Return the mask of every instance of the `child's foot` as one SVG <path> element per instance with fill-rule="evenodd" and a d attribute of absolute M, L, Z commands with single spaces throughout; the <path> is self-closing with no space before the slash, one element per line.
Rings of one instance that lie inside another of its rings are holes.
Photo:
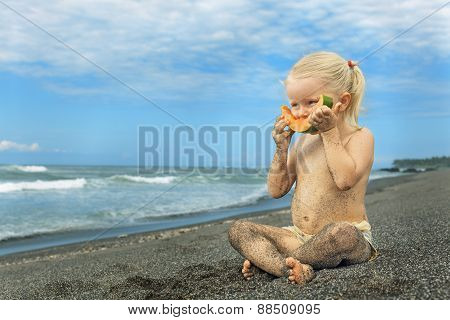
<path fill-rule="evenodd" d="M 289 274 L 288 279 L 290 283 L 303 284 L 304 284 L 310 281 L 314 276 L 314 272 L 311 266 L 306 264 L 302 264 L 297 260 L 289 256 L 286 260 L 286 264 L 289 269 Z"/>
<path fill-rule="evenodd" d="M 249 260 L 245 260 L 243 264 L 242 273 L 244 277 L 246 280 L 250 280 L 254 274 L 253 269 L 253 267 L 250 261 Z"/>

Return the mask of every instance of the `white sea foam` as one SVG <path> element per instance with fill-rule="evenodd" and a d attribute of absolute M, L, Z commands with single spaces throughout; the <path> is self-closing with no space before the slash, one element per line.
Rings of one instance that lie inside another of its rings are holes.
<path fill-rule="evenodd" d="M 15 165 L 11 167 L 12 169 L 24 172 L 36 173 L 39 172 L 46 172 L 48 169 L 44 166 L 34 166 L 36 165 L 24 166 Z"/>
<path fill-rule="evenodd" d="M 405 175 L 405 173 L 394 172 L 378 171 L 372 171 L 369 177 L 369 181 L 374 180 L 385 178 L 397 177 L 398 176 Z"/>
<path fill-rule="evenodd" d="M 81 188 L 85 187 L 86 181 L 84 178 L 77 178 L 79 179 L 62 180 L 44 181 L 38 180 L 30 182 L 18 182 L 14 183 L 12 182 L 4 183 L 0 183 L 0 193 L 19 191 L 36 190 L 66 189 Z"/>
<path fill-rule="evenodd" d="M 121 180 L 131 182 L 141 183 L 154 184 L 168 184 L 173 182 L 176 178 L 175 176 L 155 177 L 144 177 L 140 176 L 122 175 L 116 175 L 111 177 L 111 179 L 116 180 Z"/>
<path fill-rule="evenodd" d="M 245 195 L 240 198 L 239 204 L 243 205 L 248 204 L 254 204 L 258 202 L 261 199 L 267 196 L 268 196 L 267 188 L 264 184 L 262 187 L 257 189 L 250 193 Z"/>

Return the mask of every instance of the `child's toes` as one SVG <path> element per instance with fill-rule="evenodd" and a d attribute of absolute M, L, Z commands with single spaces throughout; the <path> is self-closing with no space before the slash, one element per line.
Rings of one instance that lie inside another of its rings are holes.
<path fill-rule="evenodd" d="M 287 257 L 289 258 L 286 258 L 286 265 L 291 268 L 295 266 L 296 262 L 297 261 L 293 258 L 291 257 Z"/>

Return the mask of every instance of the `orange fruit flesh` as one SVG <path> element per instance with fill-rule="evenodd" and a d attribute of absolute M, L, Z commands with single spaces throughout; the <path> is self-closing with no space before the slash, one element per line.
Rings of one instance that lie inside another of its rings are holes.
<path fill-rule="evenodd" d="M 304 132 L 310 129 L 311 128 L 311 124 L 309 124 L 308 119 L 307 117 L 296 118 L 292 113 L 290 109 L 287 106 L 283 105 L 282 107 L 281 105 L 281 110 L 283 118 L 285 119 L 289 127 L 293 130 L 297 132 Z"/>

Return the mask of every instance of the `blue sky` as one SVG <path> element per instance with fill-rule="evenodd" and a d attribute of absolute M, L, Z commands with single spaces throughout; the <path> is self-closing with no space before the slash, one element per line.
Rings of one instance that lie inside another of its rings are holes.
<path fill-rule="evenodd" d="M 227 1 L 118 1 L 86 2 L 70 0 L 45 3 L 34 1 L 4 1 L 10 6 L 115 75 L 185 123 L 197 129 L 203 125 L 262 125 L 275 117 L 286 98 L 279 80 L 284 78 L 291 66 L 303 55 L 319 50 L 334 51 L 347 59 L 358 60 L 442 5 L 443 1 L 360 1 L 353 3 L 346 1 L 285 1 L 281 2 Z M 176 126 L 178 122 L 103 73 L 10 10 L 0 4 L 0 106 L 0 163 L 51 164 L 137 164 L 137 126 Z M 363 62 L 361 66 L 367 81 L 365 112 L 361 113 L 360 124 L 369 127 L 376 137 L 375 166 L 387 166 L 396 158 L 450 155 L 450 46 L 448 42 L 450 10 L 449 5 Z M 219 152 L 219 158 L 224 157 L 224 141 L 221 137 L 215 147 Z M 240 163 L 239 145 L 235 145 L 233 165 Z"/>

